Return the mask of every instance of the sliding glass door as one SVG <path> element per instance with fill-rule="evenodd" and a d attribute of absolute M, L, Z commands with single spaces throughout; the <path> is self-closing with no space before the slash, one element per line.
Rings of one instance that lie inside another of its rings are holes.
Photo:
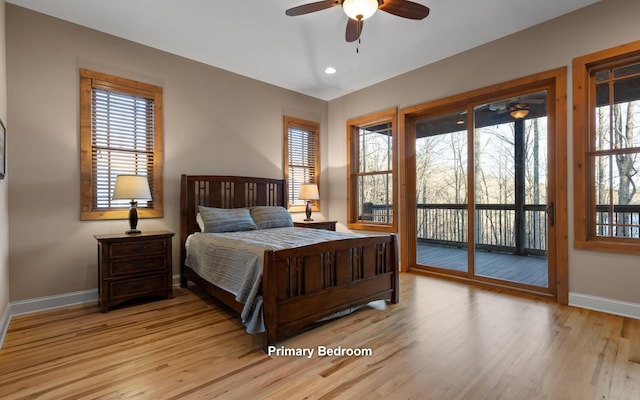
<path fill-rule="evenodd" d="M 479 105 L 474 107 L 474 169 L 475 181 L 474 194 L 475 202 L 474 225 L 475 275 L 547 288 L 548 283 L 547 244 L 547 91 L 541 91 L 511 98 L 506 98 Z"/>
<path fill-rule="evenodd" d="M 405 219 L 409 243 L 407 247 L 409 269 L 524 290 L 555 296 L 557 292 L 557 233 L 555 223 L 556 152 L 558 136 L 554 134 L 562 124 L 556 121 L 558 100 L 555 77 L 542 82 L 515 85 L 513 89 L 499 87 L 499 95 L 488 91 L 475 95 L 454 97 L 450 102 L 442 100 L 404 112 L 407 196 L 406 204 L 410 210 Z"/>
<path fill-rule="evenodd" d="M 468 273 L 468 201 L 469 197 L 468 178 L 468 139 L 467 135 L 466 110 L 462 110 L 422 119 L 417 122 L 415 140 L 416 162 L 416 241 L 417 263 L 464 273 Z"/>

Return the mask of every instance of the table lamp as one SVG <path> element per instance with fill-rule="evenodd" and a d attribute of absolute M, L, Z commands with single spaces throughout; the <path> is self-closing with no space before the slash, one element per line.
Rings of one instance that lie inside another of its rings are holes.
<path fill-rule="evenodd" d="M 306 216 L 307 218 L 303 221 L 314 221 L 311 219 L 312 209 L 311 201 L 319 199 L 319 195 L 318 186 L 312 183 L 313 184 L 305 184 L 301 185 L 299 192 L 298 198 L 302 200 L 306 200 Z"/>
<path fill-rule="evenodd" d="M 137 200 L 152 200 L 147 177 L 138 175 L 117 175 L 114 190 L 112 197 L 113 200 L 130 200 L 129 220 L 130 226 L 130 230 L 125 233 L 129 234 L 138 234 L 142 232 L 136 228 L 138 220 L 137 209 Z"/>

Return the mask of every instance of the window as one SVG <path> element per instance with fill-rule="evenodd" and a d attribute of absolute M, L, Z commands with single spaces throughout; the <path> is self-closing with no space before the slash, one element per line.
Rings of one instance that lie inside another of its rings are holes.
<path fill-rule="evenodd" d="M 347 131 L 349 148 L 347 158 L 348 178 L 348 228 L 353 229 L 375 230 L 395 233 L 397 225 L 397 205 L 396 196 L 397 180 L 396 176 L 397 152 L 397 141 L 396 126 L 397 112 L 395 108 L 347 121 Z"/>
<path fill-rule="evenodd" d="M 284 145 L 285 179 L 287 183 L 288 191 L 288 202 L 289 210 L 295 212 L 301 212 L 305 210 L 306 201 L 298 199 L 298 196 L 301 185 L 307 183 L 315 183 L 319 186 L 320 161 L 319 152 L 319 124 L 312 122 L 285 116 L 284 119 Z M 312 208 L 315 212 L 320 210 L 320 201 L 317 200 L 312 202 Z"/>
<path fill-rule="evenodd" d="M 162 88 L 97 72 L 80 69 L 80 124 L 81 146 L 81 220 L 115 219 L 128 218 L 129 201 L 111 199 L 117 175 L 125 174 L 147 176 L 153 200 L 138 202 L 138 215 L 143 218 L 163 216 L 162 175 Z"/>
<path fill-rule="evenodd" d="M 640 253 L 640 164 L 640 41 L 578 58 L 574 60 L 574 92 L 575 112 L 574 117 L 576 240 L 576 247 L 636 253 Z"/>

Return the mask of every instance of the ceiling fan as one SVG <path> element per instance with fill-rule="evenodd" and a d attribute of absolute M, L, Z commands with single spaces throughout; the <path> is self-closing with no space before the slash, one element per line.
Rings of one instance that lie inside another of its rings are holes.
<path fill-rule="evenodd" d="M 343 10 L 349 18 L 347 23 L 345 37 L 347 42 L 353 42 L 359 39 L 363 28 L 363 21 L 373 15 L 378 9 L 400 17 L 417 20 L 421 20 L 428 16 L 430 11 L 428 7 L 408 0 L 325 0 L 302 5 L 288 9 L 285 13 L 290 16 L 297 16 L 319 11 L 337 6 L 342 6 Z"/>
<path fill-rule="evenodd" d="M 537 105 L 543 105 L 547 102 L 545 98 L 539 98 L 534 95 L 522 96 L 488 104 L 481 108 L 482 111 L 493 112 L 497 115 L 508 112 L 514 119 L 523 119 L 528 115 L 532 108 L 536 108 Z"/>

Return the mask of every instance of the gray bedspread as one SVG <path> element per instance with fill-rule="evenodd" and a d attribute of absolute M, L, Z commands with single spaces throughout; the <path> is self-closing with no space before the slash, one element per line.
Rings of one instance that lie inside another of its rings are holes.
<path fill-rule="evenodd" d="M 263 256 L 265 250 L 277 250 L 307 245 L 332 240 L 350 238 L 358 235 L 315 229 L 288 227 L 235 232 L 217 233 L 197 233 L 188 237 L 186 245 L 187 250 L 186 265 L 195 271 L 201 277 L 236 296 L 236 301 L 244 304 L 241 317 L 248 333 L 264 332 L 264 324 L 262 314 L 262 297 L 259 293 L 262 283 Z"/>

